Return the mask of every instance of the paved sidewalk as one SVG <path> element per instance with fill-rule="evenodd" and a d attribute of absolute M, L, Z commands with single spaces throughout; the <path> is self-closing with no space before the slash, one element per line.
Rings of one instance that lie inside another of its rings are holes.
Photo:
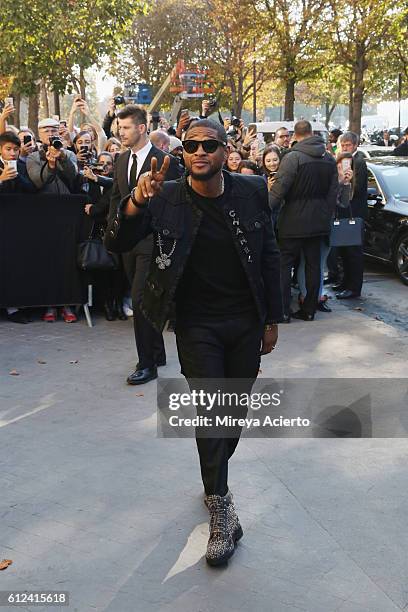
<path fill-rule="evenodd" d="M 165 440 L 156 438 L 155 382 L 139 388 L 126 387 L 124 379 L 135 363 L 131 321 L 108 323 L 98 318 L 96 328 L 88 329 L 83 321 L 75 325 L 34 323 L 26 327 L 0 321 L 0 558 L 11 558 L 14 564 L 0 574 L 0 590 L 69 590 L 71 599 L 70 607 L 5 607 L 0 610 L 96 612 L 307 612 L 389 612 L 408 609 L 408 544 L 407 531 L 408 483 L 408 441 L 404 439 L 242 439 L 231 465 L 230 481 L 245 534 L 227 568 L 210 569 L 203 558 L 208 534 L 207 511 L 203 504 L 195 440 Z M 262 377 L 407 377 L 408 333 L 337 304 L 332 315 L 320 314 L 314 323 L 295 322 L 280 329 L 279 349 L 262 360 Z M 180 376 L 173 333 L 165 333 L 169 364 L 159 372 L 165 377 Z"/>

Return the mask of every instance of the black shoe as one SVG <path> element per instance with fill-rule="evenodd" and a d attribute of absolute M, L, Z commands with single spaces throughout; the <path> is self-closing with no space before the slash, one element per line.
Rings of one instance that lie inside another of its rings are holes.
<path fill-rule="evenodd" d="M 284 314 L 282 318 L 282 323 L 287 324 L 289 324 L 291 321 L 291 316 L 289 315 Z"/>
<path fill-rule="evenodd" d="M 346 288 L 340 283 L 336 285 L 332 285 L 331 289 L 335 292 L 340 292 L 344 290 Z"/>
<path fill-rule="evenodd" d="M 146 383 L 157 378 L 157 367 L 155 366 L 151 368 L 137 369 L 127 377 L 127 384 L 132 385 L 138 385 Z"/>
<path fill-rule="evenodd" d="M 300 310 L 292 314 L 293 318 L 302 320 L 307 321 L 313 321 L 314 319 L 314 314 L 309 314 L 303 311 L 304 310 Z"/>
<path fill-rule="evenodd" d="M 112 321 L 116 320 L 116 311 L 114 307 L 114 303 L 110 301 L 106 301 L 104 305 L 104 307 L 105 317 L 107 321 Z"/>
<path fill-rule="evenodd" d="M 17 311 L 7 315 L 9 321 L 16 323 L 24 324 L 28 324 L 30 321 L 29 319 L 24 312 L 23 312 L 19 310 Z"/>
<path fill-rule="evenodd" d="M 332 312 L 332 309 L 327 305 L 327 301 L 325 300 L 319 301 L 317 309 L 318 310 L 322 312 L 326 312 L 327 313 Z"/>
<path fill-rule="evenodd" d="M 117 318 L 122 321 L 124 321 L 128 320 L 128 318 L 123 309 L 122 302 L 120 299 L 119 301 L 115 301 L 115 311 L 116 309 Z"/>
<path fill-rule="evenodd" d="M 358 294 L 350 290 L 347 289 L 342 291 L 341 292 L 336 294 L 336 298 L 339 299 L 350 299 L 362 297 Z"/>

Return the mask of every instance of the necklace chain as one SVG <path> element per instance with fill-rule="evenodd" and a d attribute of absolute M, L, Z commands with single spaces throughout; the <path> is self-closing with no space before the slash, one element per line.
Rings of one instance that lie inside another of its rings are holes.
<path fill-rule="evenodd" d="M 222 173 L 221 176 L 221 181 L 220 194 L 217 196 L 215 197 L 221 197 L 219 196 L 223 195 L 225 187 L 224 175 Z M 188 181 L 189 186 L 192 188 L 192 178 L 190 174 L 187 179 Z"/>

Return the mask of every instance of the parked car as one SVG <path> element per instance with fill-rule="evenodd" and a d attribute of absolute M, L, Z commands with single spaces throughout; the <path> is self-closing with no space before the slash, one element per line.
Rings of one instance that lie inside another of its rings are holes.
<path fill-rule="evenodd" d="M 408 286 L 408 159 L 402 159 L 398 157 L 384 157 L 380 158 L 372 158 L 367 161 L 368 175 L 368 217 L 365 225 L 364 254 L 392 263 L 401 281 Z"/>
<path fill-rule="evenodd" d="M 357 148 L 364 154 L 366 158 L 372 158 L 388 156 L 392 156 L 394 151 L 394 147 L 389 147 L 381 146 L 370 144 L 366 145 L 362 145 Z"/>

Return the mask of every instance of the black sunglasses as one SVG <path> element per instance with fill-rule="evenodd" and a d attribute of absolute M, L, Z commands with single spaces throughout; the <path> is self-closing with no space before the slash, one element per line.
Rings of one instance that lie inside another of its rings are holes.
<path fill-rule="evenodd" d="M 189 154 L 196 153 L 201 144 L 205 153 L 214 153 L 219 146 L 226 146 L 226 143 L 215 139 L 209 139 L 204 141 L 192 140 L 185 140 L 183 143 L 183 147 L 185 151 Z"/>

